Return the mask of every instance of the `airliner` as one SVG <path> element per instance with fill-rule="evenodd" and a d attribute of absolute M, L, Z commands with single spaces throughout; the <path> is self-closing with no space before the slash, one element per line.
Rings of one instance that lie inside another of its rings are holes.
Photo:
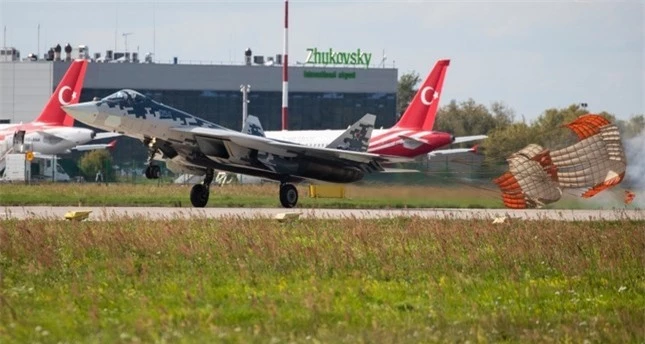
<path fill-rule="evenodd" d="M 394 127 L 387 129 L 374 129 L 373 134 L 369 142 L 368 153 L 379 154 L 412 158 L 426 155 L 431 158 L 430 153 L 445 145 L 461 143 L 486 139 L 487 135 L 480 135 L 456 137 L 451 134 L 432 130 L 434 125 L 444 79 L 450 60 L 445 59 L 438 61 L 417 92 L 409 106 Z M 345 130 L 300 130 L 296 131 L 266 131 L 265 135 L 269 138 L 294 142 L 313 147 L 324 147 Z M 441 150 L 440 155 L 462 153 L 466 151 L 475 151 L 472 149 L 457 148 Z"/>
<path fill-rule="evenodd" d="M 115 133 L 97 133 L 93 130 L 85 128 L 73 127 L 74 119 L 63 111 L 61 106 L 78 103 L 80 96 L 88 63 L 88 60 L 74 60 L 41 113 L 34 121 L 28 123 L 10 124 L 0 124 L 0 170 L 4 169 L 4 159 L 5 155 L 12 152 L 15 144 L 25 144 L 37 156 L 41 154 L 61 154 L 76 150 L 101 149 L 114 147 L 114 143 L 85 145 L 84 144 L 93 140 L 121 136 Z"/>

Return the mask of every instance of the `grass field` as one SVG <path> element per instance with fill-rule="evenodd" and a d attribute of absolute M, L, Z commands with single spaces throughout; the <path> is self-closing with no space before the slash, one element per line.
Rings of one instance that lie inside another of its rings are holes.
<path fill-rule="evenodd" d="M 48 342 L 232 342 L 332 342 L 422 343 L 431 342 L 596 342 L 611 343 L 644 342 L 645 336 L 645 222 L 595 222 L 573 223 L 526 221 L 494 225 L 487 221 L 424 220 L 417 218 L 399 218 L 384 220 L 303 220 L 289 223 L 231 218 L 217 221 L 201 219 L 154 222 L 128 218 L 109 222 L 70 222 L 37 220 L 0 222 L 0 343 Z"/>
<path fill-rule="evenodd" d="M 111 184 L 99 185 L 93 183 L 77 184 L 55 184 L 45 183 L 37 185 L 9 184 L 0 185 L 0 204 L 7 205 L 110 206 L 155 206 L 190 207 L 189 195 L 190 185 Z M 410 185 L 360 185 L 352 184 L 346 186 L 346 199 L 317 199 L 308 197 L 307 185 L 298 185 L 300 197 L 298 207 L 329 208 L 482 208 L 503 208 L 499 192 L 492 188 L 480 188 L 472 186 L 450 186 L 446 187 Z M 277 184 L 271 183 L 262 185 L 240 185 L 212 186 L 208 207 L 280 207 Z M 601 204 L 595 200 L 585 201 L 566 194 L 563 200 L 549 206 L 555 208 L 579 208 L 622 207 L 622 196 L 610 198 Z M 602 196 L 612 195 L 611 190 L 607 190 Z"/>

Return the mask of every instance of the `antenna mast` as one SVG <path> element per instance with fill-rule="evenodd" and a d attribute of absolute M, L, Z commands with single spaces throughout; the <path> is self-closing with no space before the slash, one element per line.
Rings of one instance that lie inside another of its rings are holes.
<path fill-rule="evenodd" d="M 131 32 L 125 32 L 127 33 L 123 33 L 122 35 L 124 38 L 125 52 L 128 52 L 127 39 L 128 36 L 134 34 Z"/>
<path fill-rule="evenodd" d="M 285 12 L 283 50 L 283 71 L 282 104 L 282 130 L 288 130 L 288 0 L 285 0 L 285 6 L 284 8 Z"/>
<path fill-rule="evenodd" d="M 155 15 L 156 9 L 156 4 L 154 0 L 153 1 L 153 44 L 153 52 L 152 56 L 156 58 L 156 13 Z"/>

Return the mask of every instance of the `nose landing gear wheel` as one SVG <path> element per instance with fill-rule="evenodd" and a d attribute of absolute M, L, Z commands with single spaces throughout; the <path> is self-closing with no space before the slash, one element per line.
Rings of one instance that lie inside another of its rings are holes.
<path fill-rule="evenodd" d="M 160 178 L 161 173 L 160 166 L 154 165 L 150 165 L 146 167 L 145 171 L 145 175 L 147 179 L 156 179 Z"/>
<path fill-rule="evenodd" d="M 208 202 L 209 196 L 209 190 L 208 186 L 201 184 L 196 184 L 191 188 L 190 197 L 191 202 L 194 207 L 200 208 L 205 207 Z"/>
<path fill-rule="evenodd" d="M 284 208 L 292 208 L 296 206 L 298 199 L 298 192 L 295 186 L 291 184 L 282 184 L 279 191 L 280 197 L 280 202 Z"/>

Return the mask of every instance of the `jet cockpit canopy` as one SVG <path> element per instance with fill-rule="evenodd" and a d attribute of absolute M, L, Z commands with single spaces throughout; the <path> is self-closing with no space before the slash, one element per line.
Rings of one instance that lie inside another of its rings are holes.
<path fill-rule="evenodd" d="M 132 103 L 137 103 L 142 101 L 146 99 L 146 96 L 136 91 L 129 89 L 124 89 L 116 92 L 102 99 L 102 100 L 107 101 L 126 101 Z"/>

